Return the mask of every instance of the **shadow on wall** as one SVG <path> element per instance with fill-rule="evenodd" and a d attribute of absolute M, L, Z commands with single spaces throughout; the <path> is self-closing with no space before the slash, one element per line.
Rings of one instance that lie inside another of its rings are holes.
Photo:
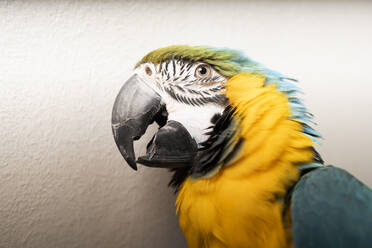
<path fill-rule="evenodd" d="M 176 197 L 172 189 L 167 186 L 170 180 L 171 174 L 168 170 L 159 168 L 150 168 L 139 165 L 138 172 L 130 172 L 132 179 L 138 183 L 128 184 L 132 187 L 129 191 L 137 193 L 128 196 L 133 198 L 126 211 L 127 230 L 125 234 L 127 237 L 125 247 L 187 247 L 185 239 L 181 232 L 178 223 L 178 217 L 176 213 L 175 203 Z M 152 124 L 140 141 L 135 143 L 135 150 L 136 154 L 145 154 L 145 147 L 157 129 L 157 124 Z M 127 169 L 132 170 L 129 166 L 125 165 Z M 123 164 L 125 163 L 123 158 Z"/>

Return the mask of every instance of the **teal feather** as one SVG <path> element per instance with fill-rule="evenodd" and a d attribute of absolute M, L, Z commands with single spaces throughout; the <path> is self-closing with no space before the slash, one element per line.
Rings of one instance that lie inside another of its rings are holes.
<path fill-rule="evenodd" d="M 285 94 L 289 102 L 290 110 L 292 114 L 290 118 L 301 123 L 303 127 L 303 134 L 311 138 L 314 143 L 320 144 L 320 140 L 321 136 L 318 132 L 307 124 L 317 124 L 312 121 L 313 115 L 309 113 L 304 105 L 302 100 L 298 98 L 298 94 L 303 93 L 297 85 L 294 84 L 298 81 L 297 80 L 287 77 L 280 73 L 269 69 L 265 67 L 259 63 L 247 57 L 241 52 L 237 50 L 233 50 L 228 48 L 211 48 L 218 52 L 225 51 L 231 54 L 236 54 L 228 58 L 230 64 L 236 69 L 236 73 L 243 72 L 257 74 L 265 76 L 265 85 L 276 85 L 277 89 Z M 302 167 L 307 168 L 321 166 L 321 163 L 311 163 L 307 164 L 301 165 Z"/>
<path fill-rule="evenodd" d="M 299 167 L 300 171 L 305 171 L 303 170 L 311 169 L 319 167 L 321 167 L 324 165 L 320 163 L 302 163 L 304 164 L 300 164 Z"/>
<path fill-rule="evenodd" d="M 234 65 L 238 64 L 239 68 L 239 72 L 243 72 L 254 73 L 265 76 L 265 85 L 276 85 L 277 89 L 285 94 L 289 102 L 290 110 L 292 114 L 290 118 L 301 123 L 303 127 L 303 133 L 313 141 L 314 143 L 320 145 L 321 134 L 307 124 L 317 124 L 312 121 L 313 115 L 309 113 L 302 100 L 298 98 L 298 94 L 303 93 L 297 85 L 294 84 L 298 81 L 297 80 L 287 77 L 278 72 L 271 70 L 256 62 L 246 57 L 241 53 L 238 53 L 240 54 L 232 61 L 231 61 Z M 313 162 L 315 163 L 308 163 L 299 165 L 300 170 L 309 169 L 318 167 L 322 166 L 322 163 Z"/>
<path fill-rule="evenodd" d="M 303 128 L 304 132 L 315 137 L 321 138 L 321 134 L 311 127 L 305 124 L 304 123 Z"/>

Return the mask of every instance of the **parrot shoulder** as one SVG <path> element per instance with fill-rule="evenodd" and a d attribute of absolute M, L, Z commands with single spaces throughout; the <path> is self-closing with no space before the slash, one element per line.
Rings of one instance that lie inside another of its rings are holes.
<path fill-rule="evenodd" d="M 325 166 L 309 172 L 302 177 L 295 187 L 292 193 L 291 208 L 292 225 L 294 246 L 303 248 L 312 247 L 372 247 L 372 190 L 346 171 L 337 167 L 329 166 Z"/>

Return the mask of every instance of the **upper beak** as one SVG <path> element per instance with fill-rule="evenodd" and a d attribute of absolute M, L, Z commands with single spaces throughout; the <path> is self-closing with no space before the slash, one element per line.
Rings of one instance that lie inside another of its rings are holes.
<path fill-rule="evenodd" d="M 160 95 L 143 81 L 136 73 L 124 84 L 116 98 L 113 108 L 112 115 L 112 128 L 115 141 L 122 155 L 129 165 L 135 170 L 137 169 L 133 144 L 133 141 L 139 139 L 145 132 L 148 126 L 155 121 L 162 126 L 147 147 L 147 154 L 139 158 L 138 162 L 148 166 L 157 167 L 176 167 L 190 165 L 196 154 L 197 150 L 197 145 L 195 141 L 181 123 L 174 121 L 168 121 L 164 127 L 166 121 L 167 115 L 165 106 Z"/>
<path fill-rule="evenodd" d="M 113 107 L 112 116 L 112 128 L 115 141 L 121 153 L 129 165 L 135 170 L 137 170 L 134 151 L 133 142 L 134 139 L 139 139 L 145 132 L 148 126 L 153 122 L 153 118 L 160 109 L 161 107 L 161 98 L 154 90 L 147 86 L 143 80 L 136 74 L 135 74 L 123 85 L 117 96 Z"/>

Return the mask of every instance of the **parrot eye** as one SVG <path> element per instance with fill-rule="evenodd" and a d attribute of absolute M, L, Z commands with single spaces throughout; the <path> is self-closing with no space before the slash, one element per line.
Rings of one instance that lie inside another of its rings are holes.
<path fill-rule="evenodd" d="M 210 77 L 211 73 L 211 69 L 209 65 L 204 64 L 197 66 L 197 67 L 195 71 L 195 76 L 199 78 L 204 79 Z"/>

